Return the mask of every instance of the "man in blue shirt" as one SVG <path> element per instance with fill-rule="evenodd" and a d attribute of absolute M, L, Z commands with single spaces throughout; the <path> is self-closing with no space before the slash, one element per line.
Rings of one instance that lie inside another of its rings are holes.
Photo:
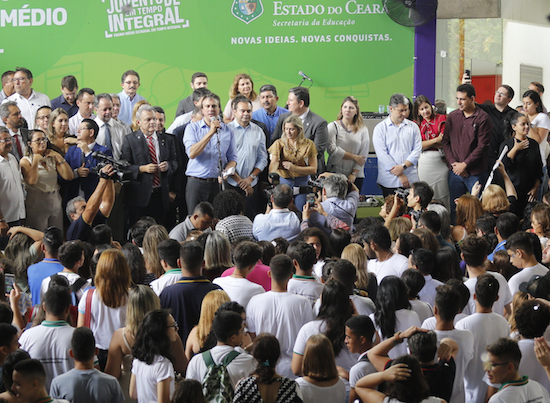
<path fill-rule="evenodd" d="M 124 90 L 119 93 L 120 105 L 120 111 L 117 118 L 130 126 L 132 123 L 132 119 L 133 109 L 136 103 L 146 99 L 137 93 L 137 90 L 140 86 L 140 78 L 138 73 L 133 70 L 127 70 L 122 76 L 121 81 L 121 85 Z"/>
<path fill-rule="evenodd" d="M 284 184 L 278 184 L 275 188 L 271 197 L 273 208 L 268 206 L 265 214 L 259 214 L 254 218 L 253 227 L 253 233 L 258 241 L 270 241 L 281 236 L 290 242 L 294 241 L 300 232 L 300 221 L 297 215 L 288 208 L 293 199 L 293 192 L 291 186 Z"/>
<path fill-rule="evenodd" d="M 245 196 L 246 204 L 246 215 L 252 219 L 259 212 L 260 196 L 259 183 L 258 176 L 266 167 L 268 163 L 265 134 L 259 126 L 251 122 L 252 108 L 252 104 L 250 100 L 243 96 L 237 96 L 232 103 L 234 120 L 227 125 L 232 129 L 234 134 L 235 147 L 237 155 L 237 162 L 236 171 L 241 180 L 237 181 L 231 177 L 228 178 L 228 184 L 239 193 Z"/>
<path fill-rule="evenodd" d="M 79 109 L 76 103 L 76 95 L 79 89 L 78 84 L 76 78 L 72 75 L 64 76 L 61 82 L 61 90 L 62 94 L 58 97 L 54 99 L 52 99 L 51 104 L 52 111 L 58 108 L 61 108 L 67 112 L 69 116 L 69 118 L 73 116 L 77 113 Z"/>
<path fill-rule="evenodd" d="M 30 266 L 27 271 L 29 287 L 32 295 L 32 300 L 33 306 L 41 303 L 40 298 L 40 290 L 42 282 L 45 278 L 49 277 L 59 272 L 63 271 L 64 267 L 60 262 L 58 258 L 58 253 L 59 249 L 63 243 L 63 234 L 61 230 L 55 227 L 49 227 L 44 233 L 42 250 L 44 251 L 45 257 L 42 261 Z"/>
<path fill-rule="evenodd" d="M 193 213 L 195 206 L 202 201 L 208 201 L 212 203 L 214 198 L 220 191 L 219 179 L 224 174 L 220 171 L 228 172 L 237 165 L 237 155 L 235 147 L 234 136 L 232 129 L 220 121 L 220 101 L 218 96 L 212 93 L 204 97 L 201 106 L 203 118 L 197 122 L 190 123 L 186 128 L 183 141 L 186 153 L 189 157 L 186 174 L 188 178 L 186 190 L 186 199 L 189 216 Z M 224 175 L 223 180 L 228 176 L 232 176 L 238 183 L 241 179 L 235 172 L 228 175 Z"/>
<path fill-rule="evenodd" d="M 259 109 L 253 112 L 252 118 L 265 124 L 267 127 L 270 139 L 277 124 L 279 116 L 284 113 L 288 112 L 288 110 L 277 105 L 279 98 L 275 86 L 267 84 L 260 87 L 260 100 L 262 105 L 262 109 Z"/>

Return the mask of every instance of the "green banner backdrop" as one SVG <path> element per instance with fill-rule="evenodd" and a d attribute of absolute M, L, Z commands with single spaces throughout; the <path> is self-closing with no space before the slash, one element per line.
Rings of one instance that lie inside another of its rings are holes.
<path fill-rule="evenodd" d="M 358 98 L 363 111 L 377 111 L 379 104 L 387 104 L 391 94 L 399 91 L 412 96 L 413 82 L 414 30 L 394 23 L 384 12 L 381 4 L 367 0 L 289 0 L 279 1 L 257 0 L 31 0 L 27 1 L 5 0 L 0 4 L 0 56 L 2 71 L 21 66 L 29 68 L 35 76 L 34 88 L 53 98 L 59 95 L 61 77 L 70 74 L 77 76 L 80 88 L 89 86 L 97 92 L 120 92 L 120 75 L 127 69 L 136 69 L 142 78 L 140 92 L 150 103 L 166 108 L 168 124 L 173 118 L 178 101 L 190 94 L 189 77 L 196 71 L 204 71 L 209 76 L 209 88 L 221 96 L 223 105 L 227 101 L 229 87 L 235 74 L 246 72 L 253 78 L 256 91 L 261 85 L 269 83 L 278 87 L 281 107 L 286 101 L 286 91 L 300 82 L 298 71 L 303 71 L 313 79 L 311 108 L 329 121 L 335 120 L 342 99 L 349 94 Z"/>

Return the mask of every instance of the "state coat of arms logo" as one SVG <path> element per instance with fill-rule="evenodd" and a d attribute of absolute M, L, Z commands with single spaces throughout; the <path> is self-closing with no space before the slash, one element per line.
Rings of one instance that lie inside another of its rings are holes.
<path fill-rule="evenodd" d="M 234 0 L 231 9 L 232 14 L 238 19 L 248 24 L 252 21 L 260 16 L 263 12 L 263 6 L 261 0 Z"/>

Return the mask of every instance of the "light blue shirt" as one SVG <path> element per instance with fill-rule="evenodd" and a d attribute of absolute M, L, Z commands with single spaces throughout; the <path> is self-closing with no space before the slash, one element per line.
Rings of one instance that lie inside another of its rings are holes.
<path fill-rule="evenodd" d="M 252 119 L 259 121 L 266 124 L 270 139 L 276 126 L 280 115 L 289 112 L 288 110 L 278 106 L 272 115 L 268 114 L 266 110 L 263 107 L 253 112 Z"/>
<path fill-rule="evenodd" d="M 377 183 L 388 188 L 394 188 L 403 187 L 398 177 L 390 173 L 393 166 L 398 165 L 403 165 L 406 160 L 414 164 L 403 172 L 408 179 L 410 184 L 419 180 L 416 167 L 422 148 L 421 134 L 417 124 L 409 120 L 405 119 L 399 127 L 393 123 L 389 116 L 376 126 L 373 133 L 373 143 L 378 161 L 378 176 Z"/>
<path fill-rule="evenodd" d="M 346 223 L 350 229 L 353 228 L 353 222 L 357 211 L 359 199 L 359 193 L 356 191 L 351 191 L 346 197 L 346 199 L 341 199 L 337 197 L 331 197 L 322 202 L 323 209 L 330 215 L 331 215 Z M 312 212 L 310 218 L 310 226 L 314 226 L 323 230 L 327 233 L 327 235 L 331 233 L 332 229 L 326 226 L 326 217 L 316 212 Z"/>
<path fill-rule="evenodd" d="M 217 141 L 219 135 L 222 164 L 222 170 L 231 161 L 237 161 L 237 155 L 235 148 L 234 134 L 231 128 L 230 128 L 222 122 L 218 134 L 214 134 L 200 155 L 193 159 L 190 158 L 187 166 L 186 175 L 201 178 L 217 178 L 220 174 L 218 165 L 219 157 Z M 190 149 L 193 145 L 197 143 L 209 132 L 210 128 L 203 119 L 199 121 L 190 123 L 186 128 L 183 141 L 187 155 L 189 155 Z"/>
<path fill-rule="evenodd" d="M 261 128 L 252 122 L 245 128 L 240 125 L 235 119 L 227 125 L 233 130 L 235 147 L 237 155 L 237 162 L 236 171 L 239 176 L 244 179 L 248 177 L 253 172 L 254 168 L 258 168 L 262 172 L 267 165 L 268 161 L 266 146 L 265 134 Z M 228 183 L 233 186 L 238 186 L 238 184 L 233 178 L 228 177 Z M 251 186 L 255 186 L 258 181 L 258 177 L 251 182 Z"/>
<path fill-rule="evenodd" d="M 136 93 L 133 99 L 131 101 L 129 96 L 123 91 L 118 94 L 119 96 L 121 105 L 118 117 L 116 117 L 129 125 L 133 124 L 132 123 L 132 119 L 133 109 L 136 103 L 142 100 L 146 99 L 140 95 Z"/>
<path fill-rule="evenodd" d="M 253 234 L 258 241 L 270 241 L 281 236 L 291 242 L 295 240 L 300 232 L 300 221 L 296 214 L 288 209 L 273 209 L 267 214 L 257 214 L 253 223 Z"/>

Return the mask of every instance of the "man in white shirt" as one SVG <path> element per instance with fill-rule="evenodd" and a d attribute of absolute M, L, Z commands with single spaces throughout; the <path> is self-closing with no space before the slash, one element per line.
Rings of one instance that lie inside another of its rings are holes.
<path fill-rule="evenodd" d="M 74 368 L 74 361 L 69 352 L 71 345 L 72 336 L 75 329 L 66 322 L 71 302 L 70 290 L 65 287 L 59 286 L 55 286 L 46 292 L 43 300 L 43 305 L 46 313 L 45 320 L 38 326 L 33 327 L 23 332 L 19 340 L 22 349 L 28 352 L 30 356 L 41 361 L 45 368 L 46 372 L 46 388 L 49 390 L 51 382 L 53 378 Z"/>
<path fill-rule="evenodd" d="M 1 102 L 5 99 L 10 96 L 15 92 L 14 88 L 14 84 L 12 80 L 15 73 L 14 71 L 8 70 L 3 73 L 1 77 L 1 83 L 2 89 L 0 92 L 0 102 Z"/>
<path fill-rule="evenodd" d="M 287 292 L 287 284 L 293 274 L 293 262 L 289 256 L 281 254 L 275 256 L 270 262 L 271 291 L 253 297 L 249 302 L 247 313 L 247 322 L 251 337 L 255 338 L 257 334 L 266 332 L 275 335 L 280 342 L 281 357 L 277 365 L 277 373 L 292 379 L 296 378 L 290 367 L 293 354 L 293 347 L 298 334 L 302 326 L 314 319 L 309 299 Z"/>
<path fill-rule="evenodd" d="M 236 301 L 246 309 L 250 299 L 256 295 L 264 293 L 265 291 L 262 286 L 249 281 L 246 277 L 255 267 L 262 254 L 260 247 L 254 242 L 248 241 L 244 241 L 239 243 L 234 249 L 232 254 L 235 265 L 235 269 L 230 276 L 216 278 L 213 283 L 219 285 L 229 296 L 232 301 Z"/>
<path fill-rule="evenodd" d="M 32 89 L 33 77 L 31 71 L 25 68 L 17 68 L 13 77 L 12 82 L 14 83 L 15 93 L 3 100 L 3 103 L 10 101 L 15 101 L 20 110 L 23 117 L 27 122 L 27 127 L 33 130 L 36 112 L 41 106 L 45 105 L 50 106 L 50 101 L 47 96 Z"/>
<path fill-rule="evenodd" d="M 172 123 L 166 131 L 171 134 L 174 134 L 174 130 L 178 128 L 191 122 L 193 117 L 193 110 L 198 107 L 200 109 L 201 102 L 205 95 L 211 94 L 211 91 L 204 87 L 195 89 L 189 97 L 184 100 L 182 100 L 178 106 L 178 110 L 176 113 L 176 117 Z M 187 100 L 189 98 L 191 106 L 190 109 L 182 114 L 178 114 L 179 107 L 183 101 Z"/>
<path fill-rule="evenodd" d="M 508 317 L 511 313 L 511 303 L 513 298 L 508 286 L 508 282 L 500 273 L 492 272 L 487 272 L 484 265 L 487 257 L 487 253 L 489 245 L 485 238 L 476 236 L 475 234 L 471 234 L 466 239 L 461 242 L 461 258 L 465 261 L 469 279 L 464 283 L 470 291 L 470 300 L 463 312 L 468 315 L 473 314 L 476 310 L 476 305 L 474 298 L 478 276 L 488 273 L 497 279 L 499 286 L 499 297 L 492 307 L 492 311 L 497 314 Z"/>
<path fill-rule="evenodd" d="M 500 338 L 509 336 L 509 326 L 507 320 L 492 311 L 492 307 L 499 297 L 499 282 L 495 277 L 488 273 L 480 275 L 476 278 L 477 282 L 475 286 L 475 291 L 474 298 L 476 309 L 473 314 L 463 319 L 456 324 L 456 329 L 469 330 L 474 336 L 474 355 L 467 367 L 464 378 L 466 398 L 466 401 L 476 403 L 484 403 L 487 390 L 487 384 L 483 381 L 484 369 L 482 358 L 486 346 L 495 342 Z"/>
<path fill-rule="evenodd" d="M 543 276 L 548 272 L 548 268 L 537 262 L 537 260 L 534 254 L 533 247 L 529 237 L 537 236 L 536 235 L 523 232 L 517 232 L 508 238 L 506 245 L 507 252 L 510 257 L 510 262 L 521 271 L 510 278 L 508 283 L 512 296 L 518 291 L 521 283 L 529 281 L 533 275 L 539 275 Z"/>
<path fill-rule="evenodd" d="M 496 342 L 486 347 L 488 354 L 485 364 L 485 369 L 489 381 L 494 384 L 503 384 L 499 391 L 490 397 L 489 403 L 534 402 L 549 403 L 550 399 L 548 392 L 544 387 L 534 380 L 530 380 L 527 376 L 521 376 L 519 370 L 522 354 L 517 342 L 508 338 L 501 338 Z"/>
<path fill-rule="evenodd" d="M 241 378 L 248 377 L 256 368 L 254 358 L 249 354 L 235 351 L 235 348 L 241 346 L 243 342 L 244 332 L 244 323 L 240 314 L 230 311 L 222 311 L 215 316 L 212 325 L 212 329 L 217 341 L 217 345 L 213 348 L 201 354 L 195 355 L 191 360 L 187 368 L 186 379 L 194 379 L 202 383 L 209 369 L 205 361 L 209 358 L 217 365 L 221 364 L 228 355 L 232 353 L 234 356 L 226 367 L 233 389 Z"/>
<path fill-rule="evenodd" d="M 459 310 L 460 304 L 460 295 L 448 285 L 438 287 L 435 302 L 434 311 L 434 315 L 436 319 L 436 331 L 438 342 L 448 337 L 457 343 L 459 348 L 456 358 L 456 371 L 451 398 L 449 403 L 465 403 L 464 377 L 466 369 L 474 354 L 474 335 L 468 330 L 455 329 L 453 321 Z"/>
<path fill-rule="evenodd" d="M 76 103 L 78 107 L 78 112 L 74 116 L 69 119 L 69 133 L 76 136 L 76 133 L 82 120 L 87 119 L 93 119 L 92 115 L 94 107 L 95 97 L 95 93 L 92 89 L 88 88 L 82 88 L 78 93 Z"/>
<path fill-rule="evenodd" d="M 422 150 L 422 139 L 418 125 L 405 118 L 409 115 L 410 102 L 405 95 L 397 93 L 390 97 L 390 116 L 376 126 L 373 133 L 373 143 L 378 161 L 378 177 L 377 182 L 381 187 L 384 197 L 394 193 L 395 189 L 400 187 L 407 188 L 414 182 L 418 182 L 418 176 L 416 166 Z"/>
<path fill-rule="evenodd" d="M 113 98 L 108 94 L 102 93 L 97 95 L 94 105 L 96 115 L 95 120 L 99 127 L 99 131 L 96 137 L 97 143 L 111 150 L 115 159 L 116 160 L 120 159 L 123 141 L 124 137 L 131 132 L 131 131 L 118 121 L 112 118 L 113 104 Z"/>
<path fill-rule="evenodd" d="M 258 241 L 271 241 L 278 237 L 282 237 L 291 242 L 295 240 L 300 232 L 300 221 L 296 214 L 288 208 L 293 199 L 292 188 L 285 184 L 280 184 L 275 187 L 271 196 L 271 208 L 268 204 L 265 214 L 259 214 L 254 218 L 253 227 L 253 233 Z"/>
<path fill-rule="evenodd" d="M 234 134 L 234 139 L 237 156 L 237 162 L 236 171 L 241 179 L 238 183 L 234 178 L 230 177 L 227 179 L 229 186 L 245 197 L 246 205 L 246 209 L 245 213 L 249 218 L 254 219 L 255 215 L 260 211 L 261 196 L 258 177 L 268 164 L 268 158 L 266 146 L 266 136 L 262 129 L 256 124 L 251 122 L 252 110 L 252 104 L 250 100 L 243 96 L 238 96 L 232 101 L 233 113 L 235 118 L 232 122 L 228 123 L 228 127 L 232 129 Z"/>
<path fill-rule="evenodd" d="M 408 259 L 400 254 L 393 253 L 391 250 L 391 238 L 388 229 L 382 225 L 373 225 L 366 230 L 362 235 L 365 251 L 370 260 L 368 261 L 367 270 L 375 274 L 379 285 L 384 277 L 391 275 L 401 277 L 402 273 L 408 268 Z"/>
<path fill-rule="evenodd" d="M 23 124 L 23 120 L 21 112 L 15 101 L 5 101 L 0 107 L 0 118 L 9 131 L 13 145 L 9 153 L 13 154 L 16 158 L 18 162 L 25 154 L 29 139 L 29 130 L 22 128 Z"/>
<path fill-rule="evenodd" d="M 176 283 L 182 276 L 180 256 L 181 246 L 179 242 L 173 239 L 170 239 L 160 242 L 157 247 L 161 265 L 165 273 L 157 279 L 151 282 L 150 286 L 157 295 L 159 296 L 165 288 Z"/>

